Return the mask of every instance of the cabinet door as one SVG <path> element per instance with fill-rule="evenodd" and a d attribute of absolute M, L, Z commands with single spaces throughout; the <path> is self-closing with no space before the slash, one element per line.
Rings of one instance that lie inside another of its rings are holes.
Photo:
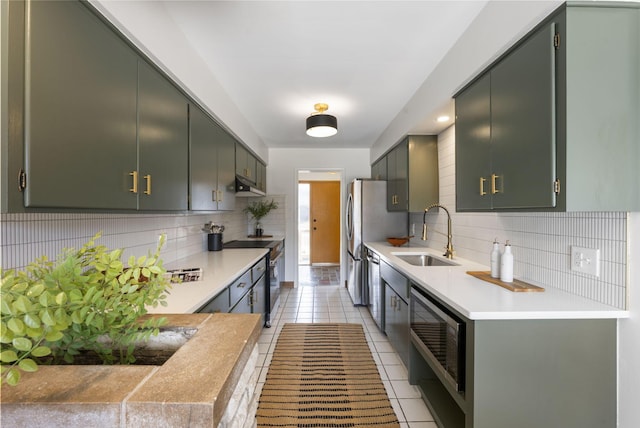
<path fill-rule="evenodd" d="M 267 301 L 266 296 L 266 276 L 263 274 L 254 284 L 252 291 L 252 313 L 260 314 L 264 315 L 266 312 L 266 305 Z"/>
<path fill-rule="evenodd" d="M 456 207 L 457 211 L 491 209 L 491 93 L 491 79 L 489 74 L 487 73 L 468 88 L 455 99 L 456 119 L 455 140 L 456 174 Z"/>
<path fill-rule="evenodd" d="M 216 124 L 217 128 L 216 136 L 217 158 L 217 181 L 218 199 L 217 210 L 231 211 L 235 209 L 235 140 L 227 132 Z"/>
<path fill-rule="evenodd" d="M 190 210 L 217 210 L 217 191 L 217 149 L 215 139 L 216 123 L 192 103 L 189 114 L 190 138 Z"/>
<path fill-rule="evenodd" d="M 266 192 L 266 166 L 261 162 L 256 160 L 256 187 L 261 190 L 265 192 Z"/>
<path fill-rule="evenodd" d="M 246 169 L 248 152 L 241 144 L 235 143 L 235 156 L 236 174 L 245 177 L 247 173 Z"/>
<path fill-rule="evenodd" d="M 396 329 L 395 333 L 397 336 L 397 352 L 407 369 L 409 366 L 408 360 L 409 356 L 410 336 L 410 328 L 409 307 L 408 303 L 398 297 L 398 301 L 396 309 Z"/>
<path fill-rule="evenodd" d="M 387 160 L 386 156 L 377 161 L 372 165 L 371 178 L 378 180 L 387 180 Z"/>
<path fill-rule="evenodd" d="M 186 210 L 188 206 L 188 101 L 164 76 L 140 59 L 138 73 L 139 77 L 138 90 L 138 133 L 139 155 L 139 210 Z"/>
<path fill-rule="evenodd" d="M 405 140 L 396 146 L 387 156 L 387 207 L 388 211 L 408 211 L 408 205 L 408 140 Z"/>
<path fill-rule="evenodd" d="M 248 292 L 230 311 L 230 313 L 252 313 L 252 307 L 251 292 Z"/>
<path fill-rule="evenodd" d="M 397 298 L 397 294 L 393 290 L 383 279 L 382 283 L 384 287 L 385 303 L 384 311 L 385 315 L 384 330 L 388 337 L 389 341 L 393 344 L 395 337 L 393 334 L 393 330 L 396 320 L 396 313 L 394 309 L 394 303 Z"/>
<path fill-rule="evenodd" d="M 491 141 L 492 173 L 496 175 L 496 194 L 492 195 L 492 208 L 538 208 L 555 206 L 554 182 L 556 178 L 555 87 L 555 49 L 553 43 L 555 31 L 555 24 L 551 23 L 534 34 L 495 66 L 491 72 Z"/>
<path fill-rule="evenodd" d="M 235 143 L 232 137 L 212 119 L 196 106 L 191 105 L 190 114 L 190 210 L 233 210 L 235 206 Z"/>
<path fill-rule="evenodd" d="M 255 159 L 248 151 L 245 147 L 238 143 L 235 144 L 236 158 L 236 174 L 246 178 L 255 183 L 255 177 L 251 176 L 255 173 Z"/>
<path fill-rule="evenodd" d="M 398 354 L 407 368 L 408 366 L 408 359 L 410 339 L 409 312 L 408 304 L 402 299 L 398 295 L 386 282 L 385 285 L 385 331 L 392 346 Z"/>
<path fill-rule="evenodd" d="M 28 3 L 27 11 L 26 78 L 25 107 L 25 165 L 27 176 L 24 204 L 29 207 L 85 208 L 94 209 L 136 209 L 137 197 L 128 190 L 132 187 L 130 172 L 137 170 L 136 137 L 136 81 L 137 58 L 127 45 L 80 2 L 36 2 Z"/>

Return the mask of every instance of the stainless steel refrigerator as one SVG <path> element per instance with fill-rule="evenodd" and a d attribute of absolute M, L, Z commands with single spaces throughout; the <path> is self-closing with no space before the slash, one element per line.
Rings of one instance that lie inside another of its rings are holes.
<path fill-rule="evenodd" d="M 346 230 L 348 242 L 347 269 L 347 288 L 354 305 L 368 305 L 367 278 L 367 273 L 365 264 L 366 256 L 364 244 L 368 242 L 383 241 L 388 237 L 399 237 L 406 236 L 408 231 L 408 214 L 403 212 L 388 212 L 386 208 L 386 182 L 378 180 L 356 179 L 349 184 L 348 197 L 346 207 Z"/>

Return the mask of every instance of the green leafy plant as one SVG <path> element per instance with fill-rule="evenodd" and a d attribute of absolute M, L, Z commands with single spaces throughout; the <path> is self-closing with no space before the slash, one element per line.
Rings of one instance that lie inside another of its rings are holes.
<path fill-rule="evenodd" d="M 247 207 L 243 210 L 245 213 L 249 213 L 258 223 L 264 217 L 272 210 L 278 208 L 278 204 L 273 199 L 269 202 L 265 200 L 261 200 L 256 202 L 249 203 Z"/>
<path fill-rule="evenodd" d="M 79 250 L 65 250 L 55 263 L 43 257 L 29 264 L 24 271 L 1 270 L 0 319 L 0 355 L 2 383 L 17 385 L 23 372 L 37 371 L 38 364 L 66 362 L 72 363 L 75 356 L 85 351 L 95 352 L 106 363 L 133 363 L 134 343 L 158 334 L 160 326 L 166 323 L 166 318 L 149 318 L 143 321 L 138 319 L 147 312 L 147 306 L 165 305 L 166 291 L 170 284 L 159 256 L 166 237 L 161 237 L 155 253 L 140 257 L 130 256 L 126 268 L 121 260 L 123 249 L 110 250 L 94 242 L 102 235 L 98 233 Z"/>

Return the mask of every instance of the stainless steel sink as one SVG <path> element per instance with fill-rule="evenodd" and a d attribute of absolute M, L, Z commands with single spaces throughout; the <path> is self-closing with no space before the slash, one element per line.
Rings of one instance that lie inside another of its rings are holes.
<path fill-rule="evenodd" d="M 428 254 L 396 254 L 396 258 L 397 257 L 406 262 L 412 265 L 417 266 L 458 266 L 458 264 L 454 262 L 440 258 L 436 258 Z"/>

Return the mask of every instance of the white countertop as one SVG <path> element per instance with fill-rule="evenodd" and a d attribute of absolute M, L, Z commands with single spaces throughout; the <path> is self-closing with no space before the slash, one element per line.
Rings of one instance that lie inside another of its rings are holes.
<path fill-rule="evenodd" d="M 365 245 L 379 254 L 382 259 L 429 292 L 466 317 L 473 320 L 508 319 L 581 319 L 628 318 L 629 312 L 540 284 L 534 284 L 545 288 L 544 292 L 514 292 L 471 276 L 466 271 L 488 271 L 489 267 L 467 260 L 456 257 L 452 260 L 460 266 L 433 266 L 429 267 L 413 266 L 397 257 L 394 253 L 427 253 L 438 258 L 442 258 L 441 253 L 433 249 L 424 247 L 394 247 L 385 242 L 366 242 Z"/>
<path fill-rule="evenodd" d="M 166 301 L 168 305 L 154 308 L 148 308 L 148 313 L 163 313 L 167 314 L 188 313 L 193 313 L 201 307 L 267 254 L 268 249 L 262 248 L 244 248 L 242 249 L 224 249 L 220 251 L 207 251 L 172 262 L 165 265 L 166 269 L 202 268 L 203 273 L 199 281 L 179 283 L 173 284 Z"/>

